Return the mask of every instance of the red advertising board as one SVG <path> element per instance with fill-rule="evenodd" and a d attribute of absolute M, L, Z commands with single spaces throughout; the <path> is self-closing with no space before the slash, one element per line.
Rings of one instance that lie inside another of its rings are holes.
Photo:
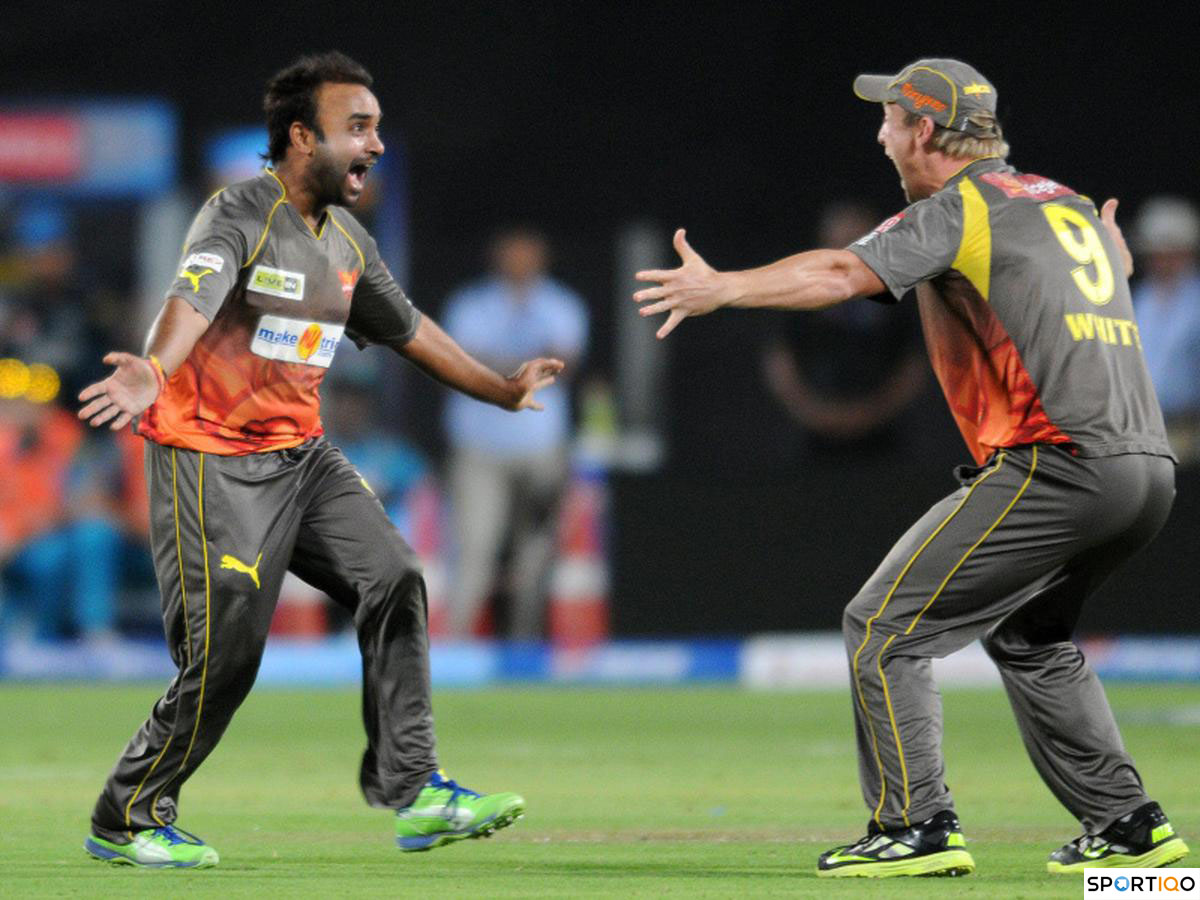
<path fill-rule="evenodd" d="M 39 113 L 10 112 L 0 112 L 0 180 L 21 182 L 28 181 L 73 179 L 80 174 L 83 163 L 82 129 L 80 121 L 74 116 Z"/>

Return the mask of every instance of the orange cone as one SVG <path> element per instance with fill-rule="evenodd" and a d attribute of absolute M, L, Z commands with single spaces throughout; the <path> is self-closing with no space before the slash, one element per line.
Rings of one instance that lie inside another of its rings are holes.
<path fill-rule="evenodd" d="M 548 613 L 549 638 L 554 644 L 567 647 L 587 646 L 605 640 L 609 634 L 609 573 L 604 541 L 607 516 L 607 490 L 603 481 L 595 478 L 577 479 L 568 486 L 559 522 L 559 556 L 552 576 Z"/>

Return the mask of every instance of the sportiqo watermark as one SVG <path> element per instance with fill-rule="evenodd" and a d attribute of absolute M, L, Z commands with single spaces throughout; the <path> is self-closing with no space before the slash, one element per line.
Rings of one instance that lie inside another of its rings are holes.
<path fill-rule="evenodd" d="M 1125 869 L 1103 868 L 1087 868 L 1084 872 L 1084 898 L 1129 898 L 1133 896 L 1145 896 L 1183 898 L 1200 898 L 1200 868 L 1131 868 Z"/>

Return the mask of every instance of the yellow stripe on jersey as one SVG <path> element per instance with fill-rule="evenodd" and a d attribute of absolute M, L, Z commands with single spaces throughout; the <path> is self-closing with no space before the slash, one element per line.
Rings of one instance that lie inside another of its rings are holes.
<path fill-rule="evenodd" d="M 333 217 L 332 213 L 328 213 L 328 217 L 339 231 L 344 235 L 354 248 L 360 260 L 360 271 L 365 272 L 365 258 L 359 246 L 341 224 Z"/>
<path fill-rule="evenodd" d="M 271 208 L 267 215 L 263 232 L 257 244 L 246 262 L 241 268 L 246 269 L 251 265 L 261 250 L 268 236 L 274 214 L 282 203 L 286 202 L 286 188 L 275 172 L 268 168 L 264 170 L 273 177 L 280 187 L 281 193 Z"/>
<path fill-rule="evenodd" d="M 951 266 L 969 280 L 985 301 L 989 297 L 991 252 L 991 232 L 987 204 L 978 189 L 968 177 L 958 183 L 958 188 L 963 200 L 963 232 L 957 255 Z"/>

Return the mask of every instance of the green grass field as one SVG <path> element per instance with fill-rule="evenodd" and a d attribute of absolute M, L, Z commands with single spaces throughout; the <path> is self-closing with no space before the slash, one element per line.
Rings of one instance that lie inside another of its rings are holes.
<path fill-rule="evenodd" d="M 950 691 L 945 695 L 948 773 L 978 871 L 966 879 L 816 880 L 813 866 L 818 852 L 859 836 L 866 820 L 855 777 L 848 698 L 841 691 L 769 694 L 726 689 L 636 690 L 518 689 L 438 693 L 435 704 L 442 760 L 450 775 L 478 790 L 518 790 L 528 801 L 527 817 L 490 840 L 467 841 L 423 854 L 401 854 L 393 847 L 390 816 L 363 804 L 354 779 L 363 737 L 354 692 L 261 690 L 251 695 L 218 749 L 182 792 L 180 824 L 220 849 L 222 865 L 210 871 L 139 871 L 94 862 L 82 852 L 92 802 L 118 751 L 158 694 L 158 687 L 33 686 L 0 684 L 0 896 L 195 897 L 576 896 L 1079 897 L 1082 880 L 1044 874 L 1046 853 L 1077 834 L 1078 826 L 1043 789 L 1023 751 L 1005 700 L 999 691 Z M 1149 786 L 1185 838 L 1200 843 L 1200 686 L 1119 686 L 1109 692 L 1126 740 Z"/>

